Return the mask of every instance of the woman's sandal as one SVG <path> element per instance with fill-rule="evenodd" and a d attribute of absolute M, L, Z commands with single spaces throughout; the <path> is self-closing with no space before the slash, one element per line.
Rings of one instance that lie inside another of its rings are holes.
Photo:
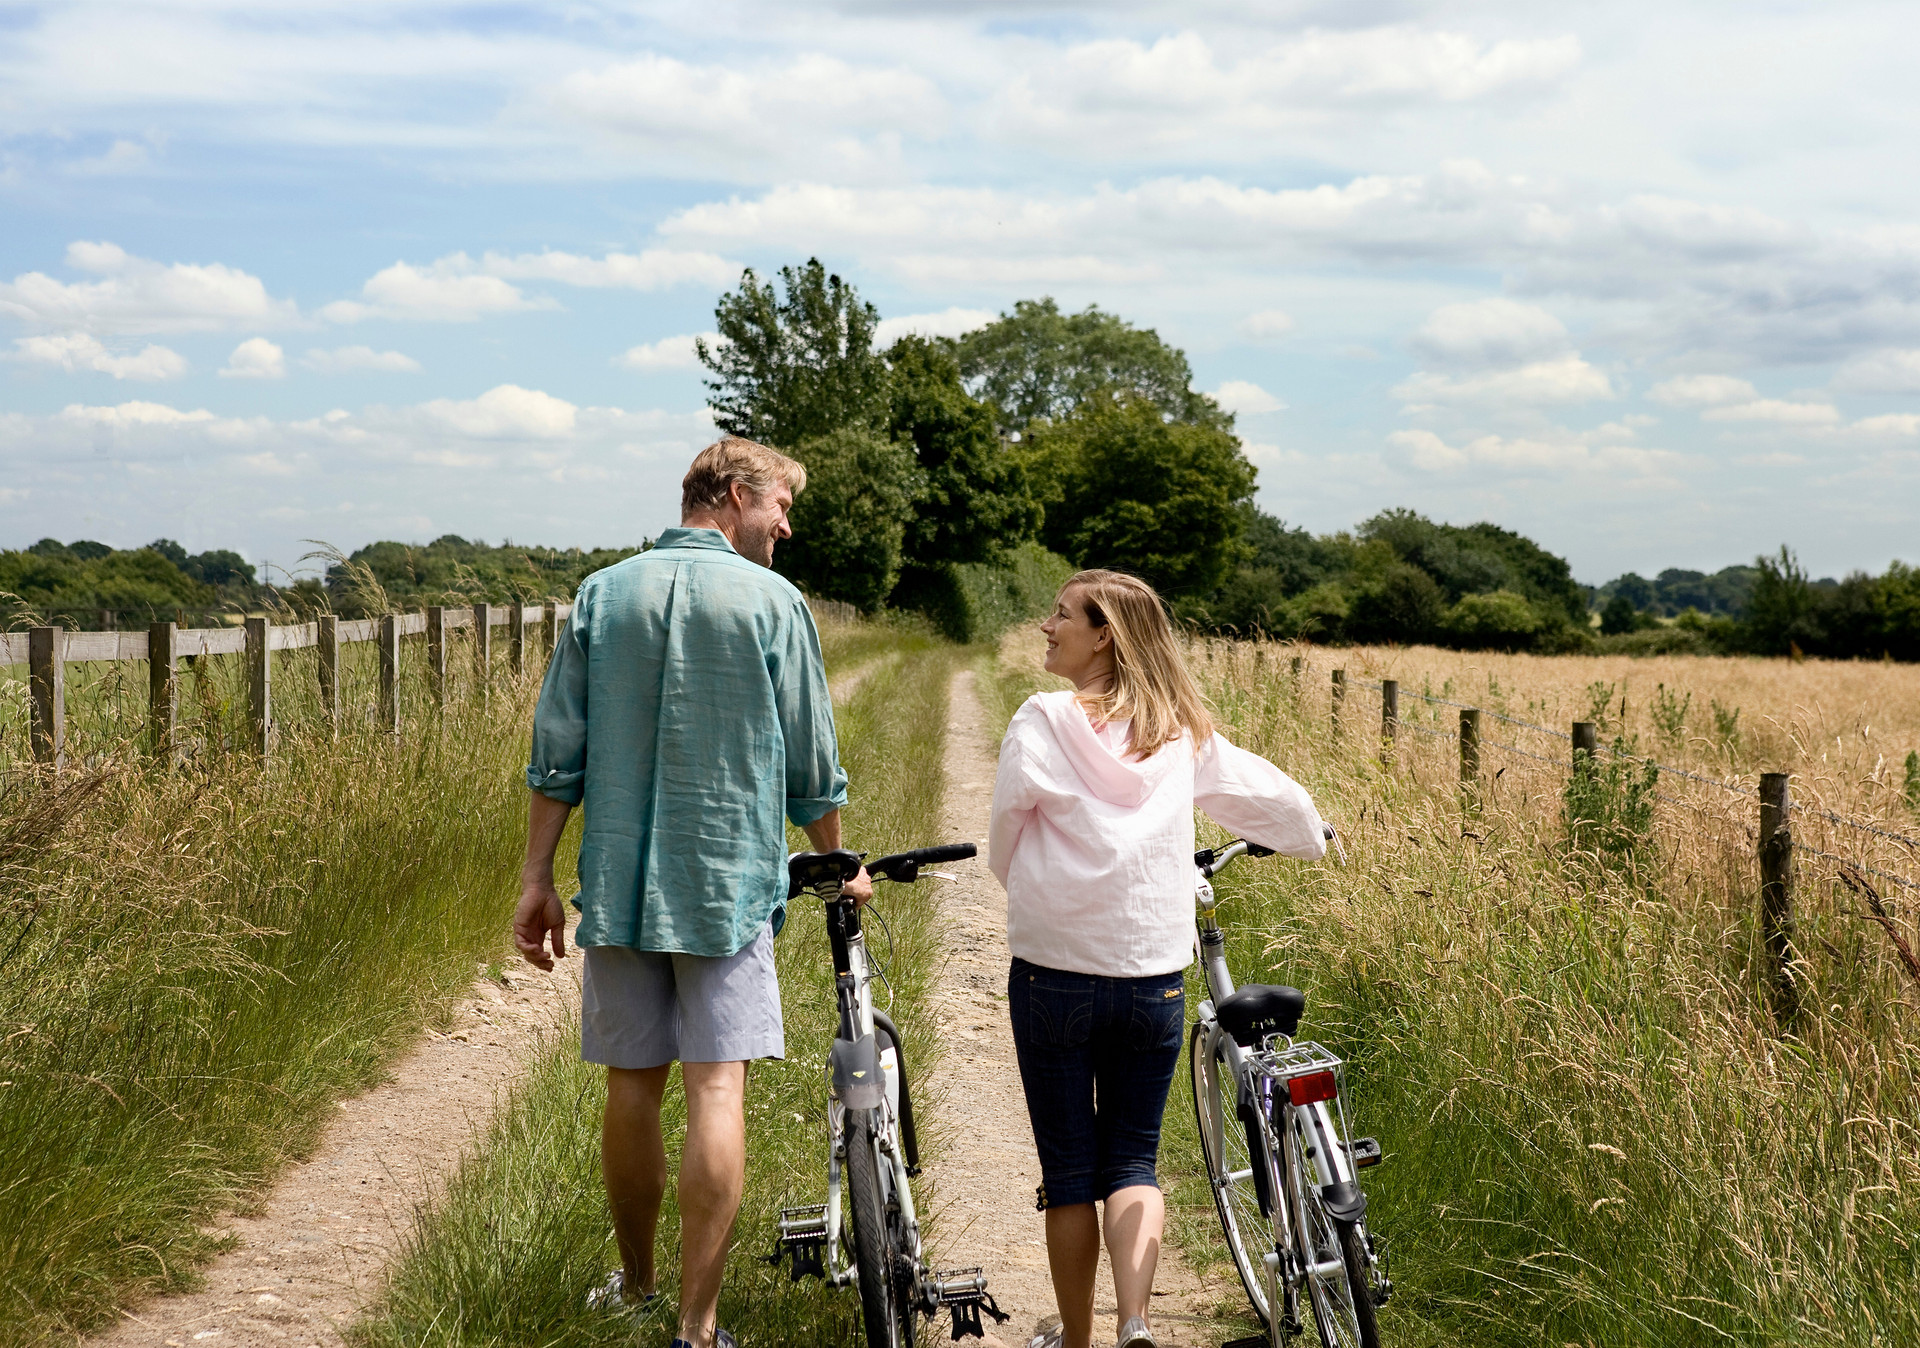
<path fill-rule="evenodd" d="M 1061 1348 L 1064 1340 L 1063 1328 L 1057 1325 L 1031 1338 L 1028 1348 Z"/>

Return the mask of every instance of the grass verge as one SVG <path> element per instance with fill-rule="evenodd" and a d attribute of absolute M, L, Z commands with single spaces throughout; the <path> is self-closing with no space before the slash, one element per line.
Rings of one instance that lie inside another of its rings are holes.
<path fill-rule="evenodd" d="M 562 1346 L 633 1342 L 633 1322 L 584 1310 L 583 1299 L 617 1261 L 599 1175 L 598 1150 L 605 1073 L 578 1062 L 578 1043 L 563 1037 L 546 1046 L 435 1208 L 427 1211 L 392 1270 L 386 1295 L 352 1335 L 365 1348 L 434 1345 Z M 857 1335 L 858 1301 L 810 1281 L 796 1285 L 758 1258 L 771 1249 L 778 1209 L 822 1200 L 825 1186 L 825 1059 L 832 1032 L 832 981 L 822 917 L 817 906 L 796 903 L 775 948 L 783 995 L 788 1058 L 753 1065 L 748 1092 L 748 1171 L 744 1199 L 720 1307 L 720 1322 L 751 1343 L 851 1342 Z M 943 785 L 941 750 L 954 649 L 924 636 L 894 633 L 887 640 L 903 657 L 875 668 L 837 713 L 843 761 L 850 775 L 848 845 L 875 853 L 940 841 L 935 836 Z M 893 929 L 891 944 L 878 923 L 869 923 L 869 947 L 885 960 L 912 1069 L 921 1081 L 931 1081 L 939 1048 L 924 1010 L 939 956 L 932 895 L 919 887 L 883 888 L 879 901 Z M 659 1259 L 663 1295 L 638 1332 L 663 1343 L 673 1330 L 678 1218 L 671 1190 L 662 1217 Z M 684 1133 L 684 1097 L 670 1088 L 664 1117 L 670 1158 Z M 822 628 L 829 657 L 875 653 L 866 639 L 840 638 Z"/>

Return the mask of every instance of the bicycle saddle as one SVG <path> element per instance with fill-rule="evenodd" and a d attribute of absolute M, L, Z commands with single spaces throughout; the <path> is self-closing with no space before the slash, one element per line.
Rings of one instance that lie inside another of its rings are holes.
<path fill-rule="evenodd" d="M 1215 1007 L 1217 1022 L 1242 1048 L 1256 1048 L 1266 1036 L 1277 1034 L 1292 1036 L 1298 1027 L 1306 1002 L 1304 993 L 1296 988 L 1277 985 L 1250 984 L 1239 988 Z"/>
<path fill-rule="evenodd" d="M 842 883 L 852 880 L 859 872 L 863 855 L 843 849 L 825 853 L 796 853 L 789 857 L 789 899 L 796 898 L 804 889 L 825 881 L 836 880 Z"/>

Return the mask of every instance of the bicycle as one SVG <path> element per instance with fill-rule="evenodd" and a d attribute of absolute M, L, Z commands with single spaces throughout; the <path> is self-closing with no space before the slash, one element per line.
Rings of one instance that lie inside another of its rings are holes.
<path fill-rule="evenodd" d="M 1315 1042 L 1294 1040 L 1307 1000 L 1297 988 L 1256 983 L 1236 988 L 1227 967 L 1211 879 L 1241 856 L 1270 856 L 1272 851 L 1238 838 L 1222 848 L 1195 852 L 1198 947 L 1210 997 L 1200 1004 L 1189 1046 L 1194 1105 L 1209 1183 L 1233 1261 L 1265 1334 L 1226 1347 L 1279 1346 L 1304 1331 L 1299 1314 L 1303 1291 L 1323 1348 L 1379 1348 L 1376 1311 L 1391 1295 L 1386 1243 L 1368 1232 L 1358 1174 L 1383 1159 L 1378 1141 L 1367 1136 L 1349 1141 L 1341 1059 Z"/>
<path fill-rule="evenodd" d="M 990 1294 L 981 1268 L 934 1271 L 926 1265 L 910 1181 L 921 1172 L 909 1077 L 898 1026 L 874 1004 L 860 910 L 840 890 L 859 873 L 863 855 L 843 850 L 825 853 L 797 853 L 789 859 L 789 899 L 809 891 L 824 902 L 836 978 L 838 1025 L 828 1062 L 830 1136 L 826 1203 L 781 1211 L 775 1250 L 765 1260 L 776 1266 L 789 1258 L 792 1282 L 812 1275 L 835 1287 L 858 1286 L 868 1348 L 912 1348 L 916 1313 L 930 1317 L 945 1308 L 952 1315 L 952 1338 L 985 1337 L 981 1313 L 1006 1321 Z M 907 851 L 877 859 L 866 867 L 873 880 L 913 884 L 928 866 L 975 857 L 975 844 L 963 843 Z M 842 1177 L 852 1220 L 842 1220 Z"/>

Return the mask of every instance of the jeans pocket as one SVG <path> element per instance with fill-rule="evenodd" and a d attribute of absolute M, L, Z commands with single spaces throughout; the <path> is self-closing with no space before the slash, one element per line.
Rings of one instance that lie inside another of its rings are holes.
<path fill-rule="evenodd" d="M 1178 1048 L 1185 1019 L 1184 987 L 1180 982 L 1167 987 L 1136 988 L 1133 995 L 1133 1007 L 1129 1030 L 1129 1048 L 1137 1052 L 1161 1051 Z"/>
<path fill-rule="evenodd" d="M 1079 1048 L 1087 1044 L 1091 1035 L 1094 1005 L 1094 991 L 1091 984 L 1051 984 L 1040 977 L 1028 984 L 1027 1031 L 1029 1042 L 1037 1046 L 1061 1049 Z"/>

